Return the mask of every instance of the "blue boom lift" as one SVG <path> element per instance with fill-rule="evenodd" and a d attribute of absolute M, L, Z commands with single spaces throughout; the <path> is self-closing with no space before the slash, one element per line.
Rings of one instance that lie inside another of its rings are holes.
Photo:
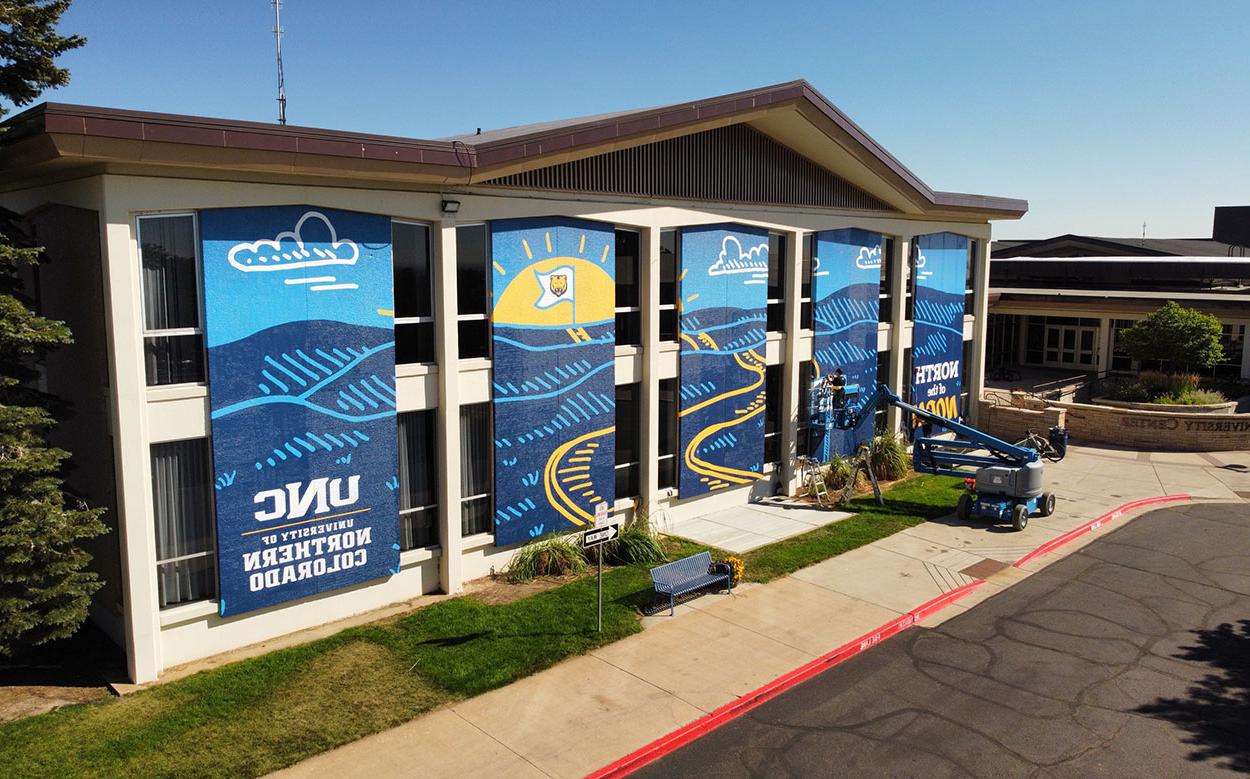
<path fill-rule="evenodd" d="M 846 401 L 829 416 L 833 427 L 845 430 L 855 429 L 881 405 L 894 406 L 927 423 L 954 432 L 955 439 L 934 438 L 918 429 L 913 439 L 913 468 L 918 472 L 960 477 L 972 488 L 961 496 L 957 506 L 958 516 L 964 520 L 977 517 L 997 522 L 1010 521 L 1015 530 L 1024 530 L 1031 515 L 1049 516 L 1055 509 L 1055 495 L 1042 490 L 1043 462 L 1038 448 L 1005 442 L 960 422 L 948 419 L 904 401 L 885 384 L 881 382 L 869 396 L 857 404 L 850 400 L 860 389 L 855 385 L 846 386 Z M 1048 459 L 1059 460 L 1066 451 L 1067 431 L 1057 427 L 1050 430 L 1049 442 L 1041 441 L 1047 449 Z M 987 450 L 989 454 L 973 454 L 979 450 Z"/>

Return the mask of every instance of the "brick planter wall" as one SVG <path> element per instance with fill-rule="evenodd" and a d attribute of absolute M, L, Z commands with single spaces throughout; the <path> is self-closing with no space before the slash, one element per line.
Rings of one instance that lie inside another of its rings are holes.
<path fill-rule="evenodd" d="M 1043 431 L 1053 425 L 1066 426 L 1074 443 L 1118 445 L 1150 451 L 1219 451 L 1250 450 L 1250 414 L 1215 415 L 1199 413 L 1154 412 L 1077 403 L 1044 402 L 1028 396 L 1013 397 L 1014 406 L 998 405 L 982 400 L 980 410 L 983 431 L 1007 441 L 1019 440 L 1030 428 Z"/>

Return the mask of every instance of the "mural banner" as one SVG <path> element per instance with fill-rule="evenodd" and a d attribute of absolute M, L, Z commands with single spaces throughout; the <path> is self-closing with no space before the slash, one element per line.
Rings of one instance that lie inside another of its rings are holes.
<path fill-rule="evenodd" d="M 598 504 L 614 505 L 615 493 L 615 226 L 573 219 L 545 218 L 492 221 L 491 225 L 495 487 L 495 533 L 498 546 L 529 540 L 547 533 L 592 525 Z"/>
<path fill-rule="evenodd" d="M 200 213 L 214 473 L 221 615 L 229 616 L 399 572 L 398 490 L 390 221 L 387 217 L 297 206 L 209 210 Z"/>
<path fill-rule="evenodd" d="M 838 430 L 833 427 L 833 417 L 843 403 L 854 411 L 876 387 L 877 373 L 879 302 L 882 254 L 882 236 L 878 233 L 853 228 L 817 233 L 812 276 L 814 334 L 813 353 L 814 373 L 813 387 L 809 388 L 809 455 L 825 462 L 835 455 L 846 456 L 853 454 L 858 444 L 870 441 L 873 434 L 875 417 L 869 413 L 855 430 Z M 857 387 L 859 391 L 848 396 L 833 389 L 835 373 L 840 368 L 846 387 Z"/>
<path fill-rule="evenodd" d="M 962 370 L 964 301 L 969 245 L 969 238 L 951 233 L 936 233 L 916 237 L 914 321 L 912 356 L 911 401 L 916 405 L 949 419 L 957 419 L 961 414 L 959 403 Z"/>
<path fill-rule="evenodd" d="M 765 341 L 769 243 L 766 231 L 734 225 L 681 228 L 680 313 L 679 497 L 686 498 L 745 484 L 762 477 L 765 415 Z"/>

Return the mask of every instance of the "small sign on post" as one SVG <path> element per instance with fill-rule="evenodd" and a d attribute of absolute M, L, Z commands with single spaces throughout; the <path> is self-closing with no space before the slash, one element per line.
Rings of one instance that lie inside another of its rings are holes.
<path fill-rule="evenodd" d="M 609 507 L 605 501 L 597 504 L 593 528 L 585 530 L 582 535 L 582 544 L 584 549 L 597 547 L 597 631 L 602 631 L 602 603 L 603 597 L 602 590 L 603 558 L 602 545 L 618 537 L 620 533 L 620 524 L 610 524 L 607 511 Z"/>

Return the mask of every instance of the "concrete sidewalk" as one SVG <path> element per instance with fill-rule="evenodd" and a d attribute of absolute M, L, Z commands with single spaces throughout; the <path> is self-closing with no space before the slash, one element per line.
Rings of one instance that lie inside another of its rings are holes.
<path fill-rule="evenodd" d="M 735 595 L 711 594 L 679 607 L 676 615 L 646 618 L 643 632 L 522 680 L 308 760 L 281 773 L 292 776 L 458 775 L 463 777 L 528 776 L 576 777 L 586 775 L 801 665 L 867 633 L 924 602 L 976 578 L 988 582 L 969 597 L 921 624 L 935 624 L 993 595 L 1105 531 L 1093 531 L 1062 550 L 1018 569 L 1009 564 L 1038 546 L 1130 500 L 1186 491 L 1197 500 L 1239 500 L 1250 495 L 1250 467 L 1250 453 L 1192 454 L 1142 454 L 1121 450 L 1074 447 L 1062 463 L 1047 465 L 1047 480 L 1060 501 L 1053 517 L 1033 519 L 1024 532 L 946 518 L 920 525 L 761 586 L 743 586 Z"/>

